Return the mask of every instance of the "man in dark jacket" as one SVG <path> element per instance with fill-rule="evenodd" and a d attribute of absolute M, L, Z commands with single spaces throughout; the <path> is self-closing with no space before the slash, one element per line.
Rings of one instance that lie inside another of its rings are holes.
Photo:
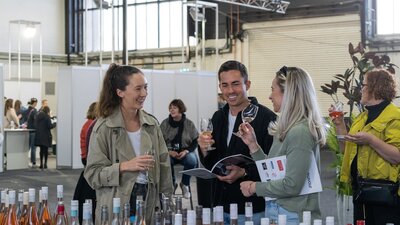
<path fill-rule="evenodd" d="M 226 61 L 220 68 L 218 72 L 219 86 L 223 97 L 227 104 L 221 109 L 214 113 L 212 118 L 213 128 L 212 137 L 204 135 L 200 135 L 198 140 L 199 144 L 200 160 L 207 169 L 211 169 L 217 161 L 229 155 L 240 154 L 250 156 L 249 149 L 242 139 L 232 134 L 237 132 L 239 126 L 242 122 L 241 113 L 250 103 L 258 106 L 258 112 L 256 117 L 251 123 L 255 131 L 258 140 L 265 153 L 268 153 L 272 143 L 273 138 L 268 133 L 268 126 L 270 122 L 276 120 L 276 115 L 266 107 L 259 104 L 255 98 L 248 97 L 247 93 L 251 83 L 248 79 L 247 71 L 245 66 L 239 62 L 235 61 Z M 229 224 L 229 211 L 230 203 L 237 203 L 239 224 L 244 224 L 245 214 L 245 202 L 252 202 L 254 215 L 253 220 L 256 224 L 260 224 L 260 218 L 264 217 L 265 203 L 264 198 L 255 196 L 248 197 L 244 197 L 240 190 L 240 182 L 247 180 L 260 181 L 259 175 L 255 163 L 244 168 L 233 165 L 225 167 L 230 173 L 226 176 L 219 176 L 212 186 L 212 190 L 207 192 L 213 194 L 210 197 L 212 206 L 220 205 L 224 206 L 224 216 L 225 224 Z M 205 150 L 211 143 L 217 150 L 209 151 Z"/>
<path fill-rule="evenodd" d="M 28 113 L 27 118 L 27 129 L 31 129 L 31 131 L 29 133 L 29 145 L 31 153 L 30 155 L 32 166 L 33 167 L 35 167 L 36 163 L 36 155 L 35 136 L 35 120 L 37 112 L 36 108 L 38 100 L 35 98 L 31 98 L 27 112 Z"/>

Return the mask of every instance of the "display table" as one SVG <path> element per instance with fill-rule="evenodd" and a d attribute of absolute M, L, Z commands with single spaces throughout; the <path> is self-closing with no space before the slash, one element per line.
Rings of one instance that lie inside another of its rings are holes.
<path fill-rule="evenodd" d="M 6 157 L 4 161 L 6 170 L 23 169 L 28 168 L 29 164 L 29 158 L 28 154 L 29 150 L 29 129 L 4 129 L 4 140 L 3 144 L 4 148 L 4 156 Z"/>

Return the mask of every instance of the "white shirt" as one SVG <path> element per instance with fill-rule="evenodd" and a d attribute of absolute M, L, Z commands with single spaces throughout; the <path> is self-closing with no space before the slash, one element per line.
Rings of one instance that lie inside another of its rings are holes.
<path fill-rule="evenodd" d="M 136 156 L 140 156 L 141 154 L 141 150 L 140 152 L 141 146 L 141 132 L 140 128 L 138 131 L 132 132 L 127 131 L 128 135 Z M 147 172 L 141 171 L 138 176 L 135 183 L 146 184 L 148 183 L 148 179 L 146 173 Z"/>

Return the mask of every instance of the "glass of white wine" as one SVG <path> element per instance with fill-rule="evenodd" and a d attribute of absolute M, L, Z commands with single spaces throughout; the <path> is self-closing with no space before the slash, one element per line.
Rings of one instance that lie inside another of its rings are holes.
<path fill-rule="evenodd" d="M 211 136 L 213 130 L 213 126 L 212 121 L 210 118 L 201 118 L 200 121 L 200 129 L 203 135 Z M 209 145 L 206 150 L 208 151 L 215 150 L 216 148 Z"/>
<path fill-rule="evenodd" d="M 244 110 L 243 108 L 241 115 L 243 123 L 245 122 L 249 123 L 253 121 L 256 117 L 258 112 L 258 106 L 253 104 L 249 104 Z M 239 137 L 241 137 L 240 133 L 238 132 L 233 132 L 233 134 Z"/>

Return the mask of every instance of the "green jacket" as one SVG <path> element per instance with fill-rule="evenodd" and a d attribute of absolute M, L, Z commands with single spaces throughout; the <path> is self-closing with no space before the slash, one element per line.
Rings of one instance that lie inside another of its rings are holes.
<path fill-rule="evenodd" d="M 319 193 L 315 193 L 304 195 L 299 195 L 306 180 L 306 178 L 311 162 L 311 156 L 314 155 L 319 169 L 320 163 L 320 155 L 316 140 L 313 137 L 308 127 L 308 124 L 306 120 L 302 120 L 291 128 L 282 143 L 277 136 L 275 136 L 273 142 L 268 158 L 271 158 L 286 155 L 286 173 L 284 178 L 279 180 L 274 180 L 266 182 L 256 182 L 256 192 L 257 196 L 277 198 L 277 203 L 282 207 L 291 212 L 296 212 L 301 220 L 302 215 L 302 211 L 311 211 L 312 219 L 321 218 L 321 215 L 319 203 Z M 265 154 L 260 150 L 251 155 L 256 160 L 261 160 L 266 158 Z"/>
<path fill-rule="evenodd" d="M 366 111 L 360 114 L 353 123 L 348 134 L 355 134 L 361 131 L 369 133 L 377 137 L 385 142 L 394 146 L 398 149 L 400 148 L 400 109 L 391 102 L 375 120 L 370 123 L 365 125 L 368 116 L 368 112 Z M 358 174 L 364 178 L 377 179 L 387 179 L 396 182 L 399 180 L 400 165 L 393 165 L 380 156 L 375 150 L 368 145 L 359 145 L 358 149 L 357 166 Z M 351 164 L 357 153 L 357 144 L 350 142 L 345 142 L 345 151 L 341 169 L 340 181 L 350 183 L 351 181 L 351 177 L 350 172 Z"/>
<path fill-rule="evenodd" d="M 119 169 L 121 162 L 127 161 L 135 157 L 135 153 L 127 133 L 125 127 L 121 111 L 118 107 L 109 117 L 98 119 L 91 135 L 89 147 L 89 151 L 86 168 L 84 172 L 85 177 L 91 187 L 96 190 L 97 201 L 96 214 L 96 220 L 95 224 L 100 224 L 101 210 L 101 205 L 108 205 L 109 215 L 112 215 L 112 204 L 114 196 L 121 198 L 121 209 L 124 203 L 129 203 L 131 192 L 139 172 L 127 172 L 121 173 Z M 154 168 L 149 171 L 149 175 L 148 192 L 146 198 L 146 224 L 153 224 L 152 218 L 154 218 L 154 208 L 159 205 L 159 193 L 163 193 L 168 196 L 172 196 L 173 188 L 170 165 L 169 156 L 162 134 L 157 121 L 154 117 L 140 109 L 139 114 L 141 129 L 141 153 L 143 153 L 148 149 L 154 149 L 155 153 L 154 157 L 155 161 Z"/>

